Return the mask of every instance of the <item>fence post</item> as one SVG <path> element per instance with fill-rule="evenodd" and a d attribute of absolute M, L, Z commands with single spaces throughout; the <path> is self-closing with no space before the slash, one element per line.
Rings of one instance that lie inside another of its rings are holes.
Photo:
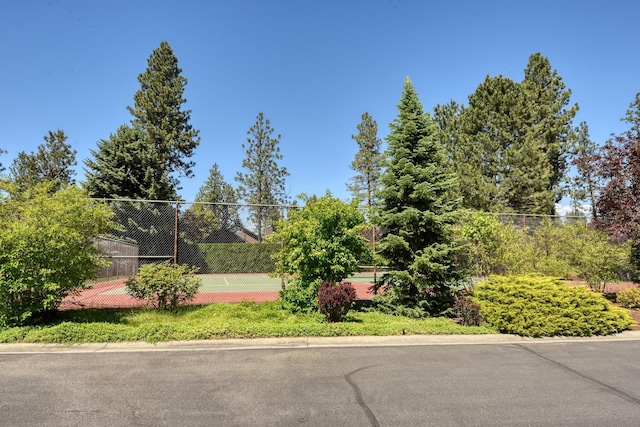
<path fill-rule="evenodd" d="M 174 233 L 174 258 L 173 256 L 174 265 L 178 265 L 178 242 L 179 236 L 178 238 L 179 230 L 179 202 L 176 202 L 175 214 Z"/>

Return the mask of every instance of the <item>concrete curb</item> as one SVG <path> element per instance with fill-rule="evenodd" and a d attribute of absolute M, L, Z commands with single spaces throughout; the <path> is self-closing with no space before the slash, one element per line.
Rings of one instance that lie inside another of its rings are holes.
<path fill-rule="evenodd" d="M 165 342 L 154 344 L 143 342 L 105 343 L 93 343 L 72 345 L 50 344 L 0 344 L 0 354 L 50 354 L 83 353 L 165 352 L 241 350 L 246 349 L 295 349 L 353 347 L 418 346 L 449 345 L 491 345 L 595 342 L 640 341 L 640 331 L 627 331 L 609 336 L 574 337 L 530 338 L 504 334 L 486 335 L 415 335 L 393 336 L 307 337 L 244 339 L 225 339 L 217 340 Z"/>

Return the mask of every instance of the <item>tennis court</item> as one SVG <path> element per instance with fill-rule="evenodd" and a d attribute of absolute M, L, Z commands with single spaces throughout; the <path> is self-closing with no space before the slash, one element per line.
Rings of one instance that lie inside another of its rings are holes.
<path fill-rule="evenodd" d="M 282 286 L 282 282 L 280 278 L 276 278 L 270 277 L 266 274 L 206 274 L 197 276 L 202 282 L 199 293 L 243 292 L 260 292 L 279 291 Z M 357 273 L 345 280 L 357 283 L 370 285 L 374 283 L 374 274 L 371 272 Z M 103 295 L 115 295 L 126 294 L 126 289 L 123 282 L 121 287 L 102 292 Z"/>

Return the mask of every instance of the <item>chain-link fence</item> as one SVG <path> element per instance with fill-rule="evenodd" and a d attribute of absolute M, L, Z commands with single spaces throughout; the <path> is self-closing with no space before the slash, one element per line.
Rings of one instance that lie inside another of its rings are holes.
<path fill-rule="evenodd" d="M 282 286 L 281 279 L 269 277 L 267 273 L 274 271 L 275 263 L 271 256 L 281 248 L 280 242 L 271 242 L 266 238 L 274 231 L 278 220 L 285 219 L 296 206 L 274 205 L 253 205 L 164 201 L 120 200 L 105 200 L 113 210 L 116 227 L 96 242 L 102 256 L 110 264 L 101 270 L 96 281 L 80 295 L 67 300 L 63 307 L 129 307 L 143 305 L 127 294 L 125 280 L 136 275 L 140 266 L 147 263 L 170 262 L 195 267 L 202 282 L 201 291 L 193 302 L 202 303 L 226 301 L 237 302 L 247 299 L 259 301 L 277 298 L 278 291 Z"/>
<path fill-rule="evenodd" d="M 107 200 L 114 213 L 114 219 L 118 226 L 99 242 L 98 246 L 106 259 L 111 260 L 111 267 L 102 270 L 101 278 L 135 274 L 135 267 L 144 263 L 167 261 L 197 267 L 200 274 L 236 273 L 265 273 L 273 271 L 273 261 L 270 256 L 280 248 L 278 242 L 268 242 L 266 237 L 273 232 L 276 222 L 287 217 L 289 210 L 297 207 L 280 205 L 251 205 L 185 202 Z"/>
<path fill-rule="evenodd" d="M 503 224 L 512 224 L 517 229 L 526 229 L 531 232 L 542 225 L 545 221 L 549 221 L 557 226 L 575 223 L 587 224 L 590 220 L 584 215 L 545 215 L 529 214 L 507 213 L 497 213 L 495 214 Z"/>
<path fill-rule="evenodd" d="M 112 209 L 117 227 L 97 241 L 96 245 L 110 265 L 101 270 L 98 279 L 91 289 L 74 299 L 73 305 L 100 307 L 125 307 L 141 305 L 127 294 L 125 284 L 127 279 L 136 275 L 141 265 L 166 261 L 196 267 L 203 283 L 195 303 L 230 301 L 276 299 L 282 284 L 280 279 L 269 277 L 267 273 L 274 271 L 275 265 L 272 255 L 281 249 L 281 243 L 267 239 L 277 225 L 277 221 L 288 218 L 291 211 L 300 207 L 287 205 L 259 205 L 161 201 L 117 200 L 104 200 Z M 497 215 L 502 222 L 532 232 L 547 219 L 558 225 L 578 221 L 586 222 L 586 217 L 549 216 L 501 213 Z M 371 227 L 363 233 L 374 249 L 382 237 L 383 231 L 376 227 Z M 367 271 L 373 271 L 373 281 L 380 267 L 368 266 Z"/>

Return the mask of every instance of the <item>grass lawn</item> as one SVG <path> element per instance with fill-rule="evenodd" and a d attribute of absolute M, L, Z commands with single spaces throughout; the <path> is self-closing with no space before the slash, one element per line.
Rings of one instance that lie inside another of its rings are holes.
<path fill-rule="evenodd" d="M 203 306 L 186 306 L 174 312 L 164 312 L 148 309 L 86 309 L 60 312 L 56 321 L 46 325 L 19 327 L 0 329 L 0 343 L 55 343 L 70 344 L 96 342 L 110 342 L 141 341 L 152 342 L 236 338 L 334 336 L 382 336 L 408 334 L 478 334 L 497 333 L 494 329 L 487 327 L 468 327 L 459 325 L 453 319 L 441 318 L 413 319 L 374 312 L 351 311 L 344 323 L 326 323 L 322 315 L 294 315 L 280 308 L 279 302 L 268 302 L 262 303 L 244 302 L 237 304 L 220 303 Z"/>

